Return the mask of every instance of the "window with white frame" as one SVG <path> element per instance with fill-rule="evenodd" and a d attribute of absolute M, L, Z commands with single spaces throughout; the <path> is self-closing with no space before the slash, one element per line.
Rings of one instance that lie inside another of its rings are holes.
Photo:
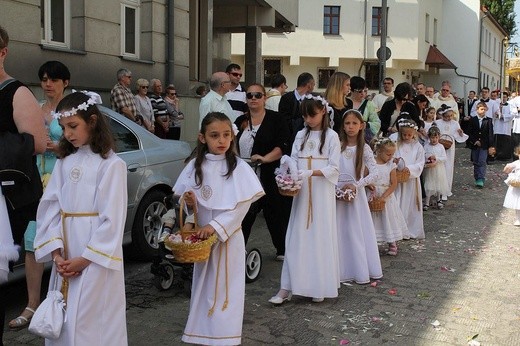
<path fill-rule="evenodd" d="M 52 45 L 69 48 L 70 44 L 70 0 L 40 0 L 41 12 L 41 38 L 43 44 Z"/>
<path fill-rule="evenodd" d="M 372 36 L 380 36 L 381 34 L 383 21 L 382 20 L 382 7 L 372 7 L 372 20 L 371 24 L 372 30 L 371 29 Z M 387 7 L 386 24 L 388 29 L 388 16 L 389 8 Z"/>
<path fill-rule="evenodd" d="M 127 0 L 121 2 L 121 45 L 122 55 L 128 57 L 139 58 L 140 26 L 140 0 Z"/>

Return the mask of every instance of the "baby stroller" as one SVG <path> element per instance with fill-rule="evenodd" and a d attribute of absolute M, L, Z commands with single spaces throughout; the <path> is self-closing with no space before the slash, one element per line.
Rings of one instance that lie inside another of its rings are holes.
<path fill-rule="evenodd" d="M 151 272 L 154 276 L 153 281 L 154 285 L 160 290 L 168 290 L 174 283 L 180 279 L 184 289 L 188 295 L 190 294 L 193 269 L 193 263 L 181 263 L 177 261 L 169 249 L 165 247 L 164 239 L 171 234 L 167 230 L 166 232 L 163 224 L 160 235 L 158 254 L 154 259 L 151 265 Z M 262 264 L 262 257 L 260 251 L 255 248 L 248 250 L 246 248 L 246 283 L 250 283 L 256 281 L 260 275 Z M 164 202 L 168 210 L 175 209 L 176 213 L 180 212 L 178 196 L 171 195 L 165 197 Z M 179 227 L 177 220 L 175 220 L 175 224 L 173 232 L 177 231 Z"/>

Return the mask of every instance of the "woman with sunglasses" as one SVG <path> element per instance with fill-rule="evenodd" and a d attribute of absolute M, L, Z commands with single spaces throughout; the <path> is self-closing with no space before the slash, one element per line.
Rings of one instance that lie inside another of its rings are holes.
<path fill-rule="evenodd" d="M 169 130 L 166 138 L 170 139 L 179 140 L 181 132 L 181 122 L 184 118 L 184 114 L 180 110 L 179 105 L 179 101 L 176 90 L 174 85 L 170 84 L 166 89 L 166 93 L 164 98 L 168 111 L 170 119 Z"/>
<path fill-rule="evenodd" d="M 274 171 L 280 164 L 280 159 L 283 154 L 288 154 L 290 150 L 288 143 L 290 134 L 287 122 L 281 120 L 280 116 L 276 112 L 265 109 L 266 95 L 265 88 L 259 84 L 253 84 L 247 88 L 246 98 L 249 111 L 238 118 L 235 122 L 239 130 L 237 138 L 239 156 L 244 159 L 250 161 L 253 167 L 257 167 L 257 171 L 266 195 L 253 204 L 242 222 L 242 228 L 246 243 L 257 214 L 262 209 L 273 244 L 276 249 L 276 260 L 283 260 L 285 252 L 285 237 L 291 209 L 292 198 L 280 195 L 276 184 Z"/>
<path fill-rule="evenodd" d="M 381 121 L 381 129 L 383 136 L 387 137 L 393 133 L 397 133 L 397 122 L 399 119 L 401 113 L 405 113 L 410 119 L 417 119 L 416 110 L 414 103 L 410 102 L 413 92 L 411 85 L 406 82 L 404 82 L 397 85 L 394 92 L 394 98 L 386 101 L 381 108 L 379 117 Z"/>
<path fill-rule="evenodd" d="M 147 95 L 149 87 L 149 83 L 148 80 L 142 78 L 137 80 L 136 84 L 137 90 L 137 94 L 133 96 L 135 101 L 137 110 L 137 114 L 142 117 L 143 121 L 143 126 L 149 131 L 153 133 L 155 132 L 154 117 L 153 109 L 150 98 Z"/>
<path fill-rule="evenodd" d="M 350 81 L 351 89 L 352 90 L 350 98 L 352 102 L 352 109 L 359 111 L 362 115 L 363 120 L 366 124 L 365 131 L 365 140 L 368 145 L 372 138 L 377 135 L 381 127 L 381 123 L 377 114 L 376 107 L 373 101 L 368 100 L 367 97 L 366 81 L 361 77 L 357 76 L 353 76 Z"/>

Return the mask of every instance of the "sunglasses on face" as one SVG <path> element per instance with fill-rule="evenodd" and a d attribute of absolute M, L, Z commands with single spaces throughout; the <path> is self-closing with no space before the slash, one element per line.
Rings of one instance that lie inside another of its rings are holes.
<path fill-rule="evenodd" d="M 176 91 L 175 93 L 168 93 L 169 96 L 176 96 L 177 95 Z"/>
<path fill-rule="evenodd" d="M 229 74 L 233 75 L 235 77 L 242 77 L 242 74 L 241 73 L 233 72 Z"/>
<path fill-rule="evenodd" d="M 150 87 L 148 86 L 140 86 L 141 89 L 147 89 Z"/>
<path fill-rule="evenodd" d="M 445 92 L 449 92 L 451 90 L 447 89 L 441 89 L 441 91 Z"/>
<path fill-rule="evenodd" d="M 246 93 L 246 99 L 252 99 L 254 98 L 259 99 L 263 98 L 264 94 L 260 92 L 250 92 Z"/>

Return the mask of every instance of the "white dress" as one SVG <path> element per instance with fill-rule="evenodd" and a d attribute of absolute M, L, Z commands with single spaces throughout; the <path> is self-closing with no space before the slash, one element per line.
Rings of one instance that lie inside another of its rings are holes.
<path fill-rule="evenodd" d="M 56 249 L 63 249 L 63 227 L 65 230 L 68 258 L 83 257 L 91 261 L 79 276 L 69 279 L 66 317 L 60 337 L 56 340 L 46 340 L 46 345 L 127 345 L 125 288 L 124 283 L 122 241 L 127 209 L 127 185 L 126 164 L 114 153 L 110 153 L 107 159 L 102 159 L 100 155 L 92 152 L 89 146 L 82 146 L 77 152 L 57 161 L 52 174 L 37 211 L 37 233 L 34 241 L 35 257 L 38 262 L 52 261 L 51 252 Z M 98 216 L 84 216 L 66 217 L 63 226 L 59 210 L 70 213 L 98 213 Z M 54 264 L 50 280 L 50 288 L 55 281 L 56 270 Z M 58 287 L 61 287 L 61 276 L 58 276 Z"/>
<path fill-rule="evenodd" d="M 419 178 L 422 172 L 424 165 L 424 149 L 418 141 L 414 141 L 410 143 L 405 143 L 398 141 L 395 157 L 399 157 L 403 158 L 406 166 L 410 172 L 409 180 L 403 183 L 399 183 L 395 191 L 395 195 L 406 222 L 408 230 L 408 234 L 403 234 L 403 238 L 414 238 L 421 239 L 425 238 L 423 221 L 422 198 Z"/>
<path fill-rule="evenodd" d="M 372 151 L 368 145 L 364 143 L 363 154 L 363 166 L 361 171 L 363 175 L 365 165 L 369 170 L 369 174 L 365 177 L 356 182 L 355 164 L 357 148 L 348 146 L 341 152 L 340 163 L 340 174 L 338 185 L 341 189 L 347 183 L 355 183 L 357 194 L 351 202 L 337 201 L 336 206 L 336 211 L 338 235 L 340 281 L 354 281 L 359 284 L 369 283 L 371 278 L 378 279 L 383 276 L 374 226 L 370 221 L 371 217 L 366 194 L 363 187 L 372 183 L 378 178 L 377 165 Z"/>
<path fill-rule="evenodd" d="M 337 133 L 328 127 L 322 154 L 319 153 L 321 131 L 311 131 L 304 148 L 300 152 L 300 148 L 305 136 L 306 128 L 297 133 L 293 146 L 291 157 L 297 161 L 298 169 L 307 170 L 307 169 L 320 170 L 325 175 L 306 178 L 298 195 L 294 197 L 286 238 L 286 249 L 281 276 L 281 288 L 290 291 L 296 295 L 317 298 L 333 298 L 338 296 L 339 280 L 338 251 L 338 240 L 337 235 L 335 186 L 338 182 L 340 149 L 340 144 Z"/>
<path fill-rule="evenodd" d="M 424 182 L 424 188 L 427 196 L 438 195 L 439 199 L 441 195 L 447 195 L 449 191 L 446 173 L 445 164 L 447 157 L 445 148 L 439 143 L 433 145 L 430 143 L 426 143 L 424 147 L 426 161 L 431 155 L 435 156 L 437 164 L 433 167 L 427 168 L 425 167 L 423 172 Z"/>
<path fill-rule="evenodd" d="M 173 190 L 176 195 L 181 195 L 187 191 L 193 191 L 197 197 L 198 223 L 201 227 L 210 224 L 216 231 L 218 241 L 213 245 L 208 262 L 199 262 L 194 265 L 190 310 L 182 341 L 189 343 L 209 345 L 240 345 L 241 340 L 244 306 L 245 282 L 245 245 L 241 227 L 241 223 L 251 204 L 262 196 L 264 192 L 256 175 L 246 162 L 238 158 L 237 166 L 230 177 L 226 178 L 227 167 L 225 155 L 206 154 L 206 158 L 202 163 L 203 181 L 202 186 L 195 186 L 194 160 L 190 161 L 178 178 Z"/>
<path fill-rule="evenodd" d="M 505 197 L 503 205 L 506 208 L 518 210 L 520 210 L 520 188 L 511 186 L 509 186 L 507 191 Z M 520 160 L 517 160 L 507 165 L 512 165 L 515 169 L 520 170 Z"/>
<path fill-rule="evenodd" d="M 386 199 L 383 211 L 371 213 L 376 234 L 377 241 L 390 243 L 404 239 L 402 235 L 407 233 L 407 227 L 406 222 L 393 192 Z M 385 164 L 377 164 L 378 175 L 376 180 L 373 184 L 375 185 L 375 195 L 380 196 L 387 190 L 390 185 L 390 174 L 392 170 L 396 168 L 396 164 L 390 161 Z M 366 192 L 370 195 L 373 192 Z"/>
<path fill-rule="evenodd" d="M 459 142 L 463 142 L 461 138 L 458 133 L 459 128 L 460 130 L 460 125 L 457 121 L 453 120 L 448 121 L 442 120 L 438 120 L 437 124 L 441 132 L 441 135 L 449 135 L 453 143 L 450 149 L 446 149 L 446 154 L 447 158 L 445 164 L 446 176 L 448 184 L 448 197 L 452 195 L 452 187 L 454 170 L 455 152 L 455 141 Z"/>

